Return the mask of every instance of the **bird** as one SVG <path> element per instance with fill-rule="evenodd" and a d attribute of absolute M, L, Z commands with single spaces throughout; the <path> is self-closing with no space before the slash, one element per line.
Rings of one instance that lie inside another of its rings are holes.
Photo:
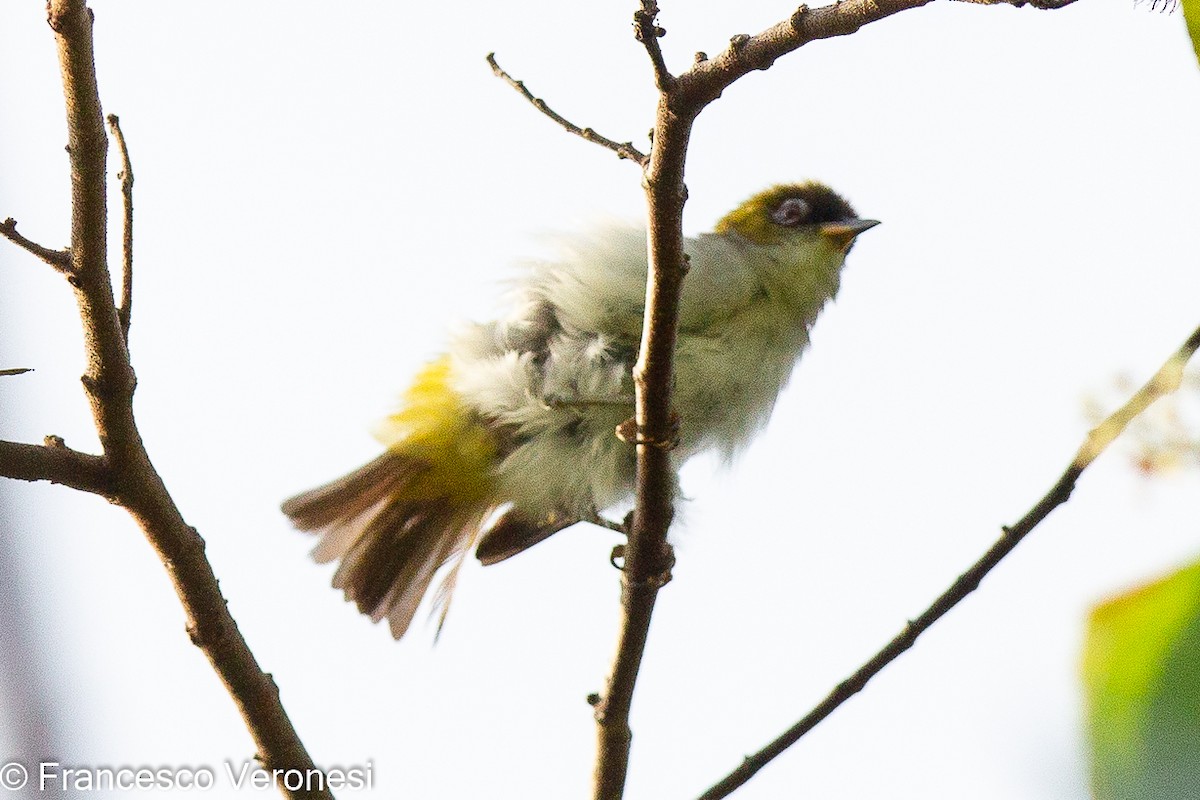
<path fill-rule="evenodd" d="M 395 639 L 403 637 L 428 594 L 441 631 L 463 563 L 472 551 L 485 566 L 501 562 L 569 527 L 629 499 L 634 487 L 636 450 L 616 432 L 634 413 L 633 369 L 641 339 L 648 267 L 646 230 L 632 225 L 610 225 L 562 236 L 557 257 L 524 266 L 508 293 L 507 314 L 498 320 L 461 326 L 450 338 L 447 351 L 420 369 L 395 411 L 377 429 L 383 453 L 349 474 L 286 500 L 281 509 L 297 529 L 321 535 L 312 555 L 318 563 L 339 562 L 332 584 L 376 623 L 386 618 Z M 749 198 L 719 220 L 711 232 L 683 240 L 689 266 L 680 297 L 672 405 L 678 429 L 671 456 L 675 470 L 694 454 L 714 450 L 729 462 L 764 427 L 802 352 L 819 313 L 837 294 L 844 261 L 858 235 L 879 222 L 859 217 L 846 199 L 820 182 L 773 185 Z"/>

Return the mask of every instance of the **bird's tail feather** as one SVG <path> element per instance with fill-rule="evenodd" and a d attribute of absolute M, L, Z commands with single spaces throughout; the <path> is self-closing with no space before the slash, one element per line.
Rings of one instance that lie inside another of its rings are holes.
<path fill-rule="evenodd" d="M 458 569 L 492 507 L 485 501 L 463 502 L 462 498 L 432 495 L 427 490 L 430 465 L 418 457 L 391 449 L 373 461 L 338 480 L 288 499 L 281 507 L 297 528 L 323 535 L 313 554 L 317 562 L 341 561 L 333 582 L 359 609 L 377 622 L 387 617 L 393 637 L 400 638 L 409 627 L 422 600 L 442 566 L 451 565 L 434 596 L 434 612 L 442 623 L 445 619 Z"/>
<path fill-rule="evenodd" d="M 477 559 L 485 566 L 498 563 L 520 553 L 560 531 L 577 523 L 579 519 L 564 512 L 550 514 L 540 519 L 531 519 L 515 509 L 510 508 L 499 516 L 480 536 L 476 550 Z"/>

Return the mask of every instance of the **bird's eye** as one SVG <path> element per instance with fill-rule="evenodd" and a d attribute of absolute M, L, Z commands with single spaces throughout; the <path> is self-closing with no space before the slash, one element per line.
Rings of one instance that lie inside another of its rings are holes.
<path fill-rule="evenodd" d="M 809 204 L 801 198 L 793 197 L 783 200 L 771 214 L 772 220 L 779 225 L 790 227 L 794 227 L 805 223 L 809 218 L 811 211 Z"/>

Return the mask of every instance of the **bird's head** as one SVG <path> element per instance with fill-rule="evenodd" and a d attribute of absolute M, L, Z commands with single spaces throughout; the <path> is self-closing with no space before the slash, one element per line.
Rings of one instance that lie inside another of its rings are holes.
<path fill-rule="evenodd" d="M 752 243 L 763 246 L 787 245 L 794 243 L 810 244 L 828 251 L 840 261 L 860 233 L 878 224 L 876 220 L 860 219 L 847 201 L 825 185 L 815 182 L 780 185 L 764 190 L 745 201 L 719 221 L 714 229 L 717 234 L 735 234 Z"/>

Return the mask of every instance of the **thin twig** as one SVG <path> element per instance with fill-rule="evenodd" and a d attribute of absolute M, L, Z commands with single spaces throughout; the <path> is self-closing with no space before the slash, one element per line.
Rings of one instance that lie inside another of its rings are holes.
<path fill-rule="evenodd" d="M 62 273 L 69 274 L 71 269 L 71 257 L 69 251 L 49 249 L 30 240 L 19 233 L 16 227 L 18 223 L 11 217 L 5 219 L 0 225 L 0 235 L 35 256 Z"/>
<path fill-rule="evenodd" d="M 0 376 L 12 376 L 24 374 L 33 371 L 33 368 L 11 368 L 0 370 Z"/>
<path fill-rule="evenodd" d="M 742 764 L 700 796 L 699 800 L 718 800 L 727 796 L 746 782 L 764 766 L 791 746 L 855 694 L 862 690 L 873 677 L 915 643 L 918 637 L 977 588 L 984 577 L 1057 507 L 1068 501 L 1080 476 L 1126 427 L 1130 421 L 1157 400 L 1175 391 L 1180 386 L 1184 367 L 1200 347 L 1200 327 L 1178 348 L 1154 376 L 1120 408 L 1092 430 L 1070 464 L 1053 486 L 1024 517 L 1012 526 L 1004 528 L 1002 536 L 965 572 L 920 615 L 908 623 L 903 630 L 799 721 L 760 751 L 745 758 Z"/>
<path fill-rule="evenodd" d="M 645 48 L 652 64 L 656 88 L 661 92 L 670 91 L 675 79 L 668 69 L 658 40 L 666 35 L 666 30 L 659 26 L 657 20 L 659 9 L 655 0 L 641 0 L 641 7 L 634 12 L 634 36 Z"/>
<path fill-rule="evenodd" d="M 1191 336 L 1135 394 L 1123 405 L 1090 431 L 1086 440 L 1077 452 L 1074 463 L 1083 470 L 1118 437 L 1132 421 L 1158 399 L 1174 392 L 1181 386 L 1186 365 L 1200 347 L 1200 329 L 1196 330 Z"/>
<path fill-rule="evenodd" d="M 991 5 L 1006 4 L 1018 7 L 1022 7 L 1028 5 L 1041 10 L 1056 10 L 1064 7 L 1076 1 L 1074 0 L 958 0 L 962 2 Z"/>
<path fill-rule="evenodd" d="M 107 139 L 97 86 L 93 52 L 92 15 L 84 0 L 50 0 L 47 20 L 55 32 L 67 106 L 68 148 L 72 186 L 71 279 L 84 328 L 88 364 L 82 378 L 115 492 L 112 499 L 131 513 L 167 570 L 187 615 L 187 633 L 208 658 L 235 702 L 256 744 L 258 758 L 267 770 L 297 770 L 303 775 L 316 768 L 286 715 L 274 680 L 262 670 L 230 614 L 205 553 L 205 543 L 196 530 L 186 523 L 145 451 L 131 406 L 136 383 L 114 297 L 107 261 L 106 174 Z M 292 798 L 333 798 L 328 789 L 279 789 Z"/>
<path fill-rule="evenodd" d="M 622 573 L 622 617 L 616 655 L 604 690 L 594 705 L 598 742 L 593 791 L 594 800 L 620 800 L 624 793 L 631 737 L 629 714 L 658 589 L 667 582 L 672 555 L 665 538 L 673 515 L 674 480 L 667 446 L 676 435 L 670 408 L 679 300 L 687 264 L 682 245 L 682 215 L 687 196 L 683 173 L 692 127 L 696 117 L 730 85 L 750 71 L 768 69 L 778 58 L 810 42 L 853 33 L 866 24 L 927 4 L 931 0 L 848 0 L 813 10 L 801 5 L 791 16 L 755 36 L 733 36 L 728 47 L 713 59 L 698 56 L 689 69 L 675 77 L 668 72 L 658 40 L 666 33 L 655 20 L 659 8 L 653 0 L 641 0 L 635 19 L 635 32 L 651 60 L 659 95 L 650 158 L 643 167 L 648 210 L 648 279 L 641 345 L 635 366 L 637 459 L 634 512 Z"/>
<path fill-rule="evenodd" d="M 133 275 L 133 195 L 134 175 L 132 169 L 126 141 L 120 126 L 118 115 L 108 114 L 107 121 L 120 151 L 122 167 L 118 175 L 120 181 L 123 200 L 123 262 L 121 300 L 118 306 L 118 318 L 127 346 L 131 322 Z"/>
<path fill-rule="evenodd" d="M 529 101 L 532 105 L 567 131 L 582 138 L 612 151 L 621 159 L 627 159 L 644 166 L 649 158 L 634 146 L 631 142 L 620 143 L 601 135 L 591 128 L 579 127 L 551 109 L 545 101 L 533 95 L 521 80 L 515 79 L 498 64 L 493 53 L 489 53 L 486 58 L 495 75 L 505 81 Z"/>

